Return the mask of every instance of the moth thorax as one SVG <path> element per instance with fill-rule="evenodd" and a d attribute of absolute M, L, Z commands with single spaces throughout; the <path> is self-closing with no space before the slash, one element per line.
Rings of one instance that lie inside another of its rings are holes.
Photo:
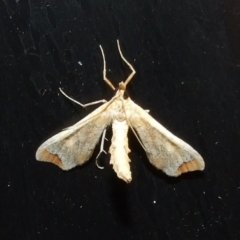
<path fill-rule="evenodd" d="M 127 120 L 126 119 L 125 113 L 123 109 L 122 102 L 120 106 L 118 106 L 117 111 L 115 114 L 114 119 L 115 119 L 120 122 Z"/>
<path fill-rule="evenodd" d="M 125 119 L 126 121 L 126 117 L 124 107 L 124 103 L 122 99 L 120 98 L 121 99 L 116 99 L 114 103 L 115 103 L 114 106 L 113 120 L 114 119 L 115 119 L 120 122 L 124 121 Z M 123 91 L 121 90 L 118 92 L 122 93 L 121 92 L 123 93 Z"/>
<path fill-rule="evenodd" d="M 126 119 L 126 118 L 125 114 L 120 112 L 121 113 L 119 113 L 115 115 L 115 119 L 120 122 L 127 120 Z"/>

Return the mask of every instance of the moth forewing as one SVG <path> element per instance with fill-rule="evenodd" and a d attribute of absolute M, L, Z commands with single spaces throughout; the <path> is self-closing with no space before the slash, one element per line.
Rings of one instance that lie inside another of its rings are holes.
<path fill-rule="evenodd" d="M 137 133 L 145 150 L 150 162 L 157 168 L 160 169 L 170 176 L 178 176 L 185 172 L 199 170 L 203 170 L 205 166 L 203 159 L 200 154 L 189 145 L 179 138 L 174 135 L 160 124 L 145 111 L 131 100 L 130 100 L 125 104 L 125 108 L 128 121 L 131 126 Z"/>
<path fill-rule="evenodd" d="M 74 125 L 55 135 L 42 144 L 38 149 L 36 153 L 36 159 L 40 161 L 52 162 L 57 165 L 64 170 L 68 170 L 87 161 L 91 156 L 95 147 L 98 142 L 101 135 L 103 131 L 111 122 L 111 106 L 112 100 L 99 107 L 94 111 L 90 114 Z"/>

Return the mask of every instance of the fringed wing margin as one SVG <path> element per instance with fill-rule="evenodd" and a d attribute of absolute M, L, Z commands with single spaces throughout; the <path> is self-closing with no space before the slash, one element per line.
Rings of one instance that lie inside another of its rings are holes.
<path fill-rule="evenodd" d="M 111 122 L 111 116 L 109 112 L 109 102 L 99 107 L 94 111 L 90 114 L 74 125 L 55 135 L 42 144 L 38 149 L 36 153 L 36 159 L 40 161 L 52 162 L 64 170 L 68 170 L 78 165 L 81 165 L 87 161 L 91 157 L 95 147 L 98 142 L 101 135 L 103 131 Z"/>
<path fill-rule="evenodd" d="M 198 170 L 203 170 L 205 166 L 203 159 L 200 154 L 189 145 L 182 140 L 175 136 L 154 119 L 145 111 L 131 100 L 129 99 L 128 103 L 125 105 L 125 109 L 128 121 L 131 127 L 135 130 L 141 141 L 141 142 L 145 149 L 148 158 L 150 163 L 170 176 L 178 176 L 186 172 Z"/>

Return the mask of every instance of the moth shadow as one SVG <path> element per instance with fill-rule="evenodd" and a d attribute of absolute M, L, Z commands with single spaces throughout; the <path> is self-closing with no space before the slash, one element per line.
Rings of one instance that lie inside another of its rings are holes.
<path fill-rule="evenodd" d="M 110 158 L 109 149 L 111 144 L 112 132 L 112 128 L 108 126 L 107 130 L 104 143 L 104 149 L 107 153 L 106 156 L 103 152 L 98 158 L 97 163 L 99 166 L 104 167 L 105 175 L 109 178 L 106 182 L 108 183 L 108 189 L 110 199 L 113 204 L 114 214 L 120 221 L 124 226 L 131 226 L 131 215 L 130 217 L 131 206 L 132 206 L 129 200 L 129 195 L 130 197 L 131 193 L 129 189 L 132 186 L 128 184 L 122 180 L 117 177 L 116 174 L 113 169 L 112 165 L 109 165 Z M 96 157 L 99 152 L 101 139 L 98 144 L 97 144 L 93 153 L 92 158 L 95 162 L 96 161 Z"/>
<path fill-rule="evenodd" d="M 131 186 L 122 180 L 116 177 L 116 174 L 112 172 L 109 176 L 110 191 L 109 194 L 113 204 L 116 217 L 125 226 L 130 227 L 133 225 L 131 213 L 132 204 L 130 200 L 131 192 Z"/>

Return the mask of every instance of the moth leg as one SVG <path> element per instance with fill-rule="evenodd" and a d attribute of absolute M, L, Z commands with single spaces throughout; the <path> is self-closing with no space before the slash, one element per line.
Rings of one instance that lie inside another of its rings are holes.
<path fill-rule="evenodd" d="M 118 49 L 121 57 L 124 61 L 130 68 L 132 71 L 132 72 L 125 81 L 124 84 L 125 82 L 125 86 L 127 86 L 127 85 L 133 77 L 136 72 L 132 65 L 125 59 L 121 51 L 120 47 L 119 40 L 117 40 Z"/>
<path fill-rule="evenodd" d="M 151 111 L 147 109 L 144 111 L 148 113 Z"/>
<path fill-rule="evenodd" d="M 115 88 L 111 82 L 106 76 L 106 64 L 104 52 L 100 44 L 99 46 L 100 48 L 102 53 L 103 59 L 103 65 L 104 63 L 103 72 L 103 78 L 106 83 L 114 90 L 115 90 Z"/>
<path fill-rule="evenodd" d="M 87 107 L 88 106 L 97 104 L 102 103 L 106 103 L 107 101 L 105 99 L 97 101 L 91 102 L 92 103 L 82 104 L 79 102 L 70 97 L 65 93 L 63 91 L 60 87 L 59 89 L 63 95 L 67 98 L 83 107 Z"/>
<path fill-rule="evenodd" d="M 100 169 L 104 169 L 104 167 L 100 166 L 99 166 L 98 162 L 98 158 L 103 151 L 106 155 L 107 154 L 105 150 L 104 149 L 104 142 L 106 133 L 106 129 L 104 129 L 102 136 L 100 147 L 100 150 L 96 158 L 96 159 L 95 163 L 98 168 Z"/>

